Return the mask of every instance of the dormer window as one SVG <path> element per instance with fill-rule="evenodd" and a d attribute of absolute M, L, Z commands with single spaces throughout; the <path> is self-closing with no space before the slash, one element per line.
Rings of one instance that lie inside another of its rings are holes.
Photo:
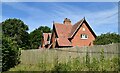
<path fill-rule="evenodd" d="M 86 34 L 81 34 L 81 39 L 88 39 L 88 35 Z"/>

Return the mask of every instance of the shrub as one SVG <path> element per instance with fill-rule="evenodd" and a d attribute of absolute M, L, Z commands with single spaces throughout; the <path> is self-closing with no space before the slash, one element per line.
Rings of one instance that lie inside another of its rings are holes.
<path fill-rule="evenodd" d="M 20 51 L 16 44 L 16 42 L 12 40 L 12 39 L 7 37 L 3 37 L 2 42 L 2 71 L 6 71 L 12 67 L 13 67 L 19 63 L 20 62 L 19 59 Z"/>

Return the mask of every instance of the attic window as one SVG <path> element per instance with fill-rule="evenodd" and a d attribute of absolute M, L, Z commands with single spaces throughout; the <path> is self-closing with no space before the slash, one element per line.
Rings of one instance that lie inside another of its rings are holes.
<path fill-rule="evenodd" d="M 85 31 L 85 28 L 82 28 L 82 31 Z"/>
<path fill-rule="evenodd" d="M 88 35 L 86 34 L 81 34 L 81 39 L 88 39 Z"/>

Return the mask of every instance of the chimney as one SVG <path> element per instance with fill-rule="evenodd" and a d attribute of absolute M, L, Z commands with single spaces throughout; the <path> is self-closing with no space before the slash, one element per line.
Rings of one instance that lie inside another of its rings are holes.
<path fill-rule="evenodd" d="M 70 19 L 66 18 L 65 18 L 63 22 L 65 25 L 71 25 L 71 23 Z"/>

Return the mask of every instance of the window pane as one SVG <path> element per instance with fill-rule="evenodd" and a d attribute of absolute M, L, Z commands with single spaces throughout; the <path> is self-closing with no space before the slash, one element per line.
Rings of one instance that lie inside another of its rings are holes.
<path fill-rule="evenodd" d="M 87 39 L 88 37 L 89 36 L 85 34 L 81 34 L 81 38 L 83 39 Z"/>

